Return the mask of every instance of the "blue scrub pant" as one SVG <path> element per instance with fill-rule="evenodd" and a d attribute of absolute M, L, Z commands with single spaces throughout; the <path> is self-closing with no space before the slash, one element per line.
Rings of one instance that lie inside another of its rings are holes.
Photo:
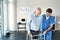
<path fill-rule="evenodd" d="M 46 40 L 52 40 L 52 31 L 51 31 L 47 33 L 46 36 Z"/>
<path fill-rule="evenodd" d="M 44 40 L 52 40 L 52 31 L 48 32 L 47 32 L 45 36 L 45 38 L 47 39 Z M 40 38 L 44 37 L 44 36 L 40 35 Z"/>

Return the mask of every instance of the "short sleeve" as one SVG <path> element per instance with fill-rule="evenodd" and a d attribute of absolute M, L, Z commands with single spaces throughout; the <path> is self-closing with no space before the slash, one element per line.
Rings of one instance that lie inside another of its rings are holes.
<path fill-rule="evenodd" d="M 50 24 L 55 24 L 55 17 L 53 15 L 50 20 Z"/>

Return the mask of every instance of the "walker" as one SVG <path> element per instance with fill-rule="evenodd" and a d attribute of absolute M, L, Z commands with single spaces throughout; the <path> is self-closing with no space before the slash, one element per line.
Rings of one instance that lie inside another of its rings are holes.
<path fill-rule="evenodd" d="M 41 33 L 37 35 L 27 35 L 26 40 L 35 40 L 33 38 L 34 36 L 38 36 L 37 40 L 45 40 L 46 39 L 44 34 Z"/>

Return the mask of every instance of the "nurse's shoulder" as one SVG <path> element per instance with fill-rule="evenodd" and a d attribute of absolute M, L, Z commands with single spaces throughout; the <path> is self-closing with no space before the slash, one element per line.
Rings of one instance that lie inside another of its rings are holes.
<path fill-rule="evenodd" d="M 54 18 L 56 17 L 52 15 L 49 17 Z"/>

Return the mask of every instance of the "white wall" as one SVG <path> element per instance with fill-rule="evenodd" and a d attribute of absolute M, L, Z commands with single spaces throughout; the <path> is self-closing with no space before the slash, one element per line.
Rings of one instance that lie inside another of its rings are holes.
<path fill-rule="evenodd" d="M 25 18 L 26 16 L 26 19 L 29 15 L 28 16 L 29 12 L 28 14 L 24 13 L 21 13 L 20 10 L 21 7 L 26 7 L 30 8 L 31 11 L 33 11 L 33 9 L 37 7 L 41 7 L 44 13 L 47 8 L 52 8 L 53 10 L 53 15 L 58 16 L 60 16 L 60 8 L 59 10 L 60 7 L 59 2 L 60 4 L 60 0 L 17 0 L 17 22 L 19 22 L 21 18 Z"/>
<path fill-rule="evenodd" d="M 27 7 L 31 9 L 29 10 L 32 10 L 37 7 L 41 7 L 44 13 L 47 8 L 52 8 L 53 9 L 53 13 L 54 15 L 58 15 L 59 16 L 60 11 L 59 13 L 60 8 L 59 10 L 60 5 L 59 7 L 58 3 L 59 5 L 59 0 L 17 0 L 17 19 L 19 22 L 19 17 L 21 16 L 20 9 L 20 7 Z M 24 13 L 23 15 L 25 15 Z M 28 16 L 27 14 L 26 16 Z M 28 12 L 28 14 L 29 14 L 29 13 Z"/>

